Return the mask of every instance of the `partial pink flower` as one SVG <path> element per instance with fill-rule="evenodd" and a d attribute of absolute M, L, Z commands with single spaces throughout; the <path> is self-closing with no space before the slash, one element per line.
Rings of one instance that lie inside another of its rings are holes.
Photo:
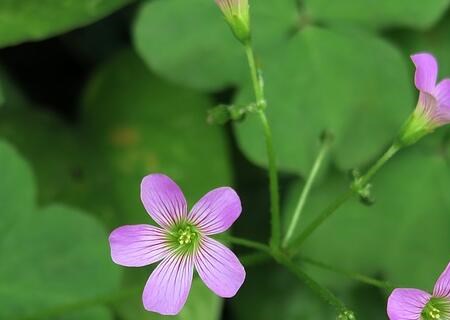
<path fill-rule="evenodd" d="M 214 189 L 201 198 L 188 213 L 186 200 L 179 186 L 164 174 L 153 174 L 145 177 L 141 184 L 141 201 L 151 217 L 160 227 L 148 225 L 128 225 L 117 228 L 111 234 L 109 238 L 112 259 L 117 264 L 130 267 L 138 267 L 161 261 L 149 278 L 143 291 L 143 304 L 146 310 L 166 315 L 177 315 L 183 307 L 187 299 L 195 269 L 207 287 L 221 297 L 229 298 L 235 295 L 245 279 L 245 270 L 233 252 L 209 236 L 226 231 L 240 215 L 242 209 L 240 199 L 232 188 L 226 187 Z"/>
<path fill-rule="evenodd" d="M 417 53 L 419 54 L 412 55 L 411 58 L 416 67 L 415 78 L 415 86 L 420 91 L 419 100 L 417 107 L 416 112 L 422 115 L 435 126 L 440 126 L 450 122 L 450 79 L 445 79 L 437 83 L 438 69 L 438 65 L 434 56 L 428 53 Z"/>
<path fill-rule="evenodd" d="M 426 292 L 418 289 L 395 289 L 389 297 L 387 307 L 387 312 L 390 320 L 450 320 L 450 262 L 447 267 L 438 279 L 436 283 L 432 295 Z"/>

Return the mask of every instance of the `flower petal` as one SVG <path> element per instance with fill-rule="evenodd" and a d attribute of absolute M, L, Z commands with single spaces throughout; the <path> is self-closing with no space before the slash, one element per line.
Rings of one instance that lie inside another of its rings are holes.
<path fill-rule="evenodd" d="M 430 94 L 434 89 L 436 84 L 438 71 L 438 66 L 436 60 L 433 55 L 426 53 L 420 53 L 411 56 L 411 58 L 416 67 L 415 78 L 415 85 L 420 91 L 424 91 Z"/>
<path fill-rule="evenodd" d="M 232 188 L 226 187 L 221 187 L 211 191 L 201 198 L 194 206 L 188 215 L 188 219 L 201 231 L 206 235 L 221 233 L 229 228 L 239 216 L 242 210 L 240 198 Z"/>
<path fill-rule="evenodd" d="M 444 79 L 438 84 L 433 92 L 433 94 L 436 98 L 438 101 L 440 105 L 444 105 L 448 108 L 450 108 L 450 79 Z"/>
<path fill-rule="evenodd" d="M 428 302 L 431 297 L 429 293 L 416 289 L 395 289 L 388 298 L 387 311 L 390 320 L 417 320 L 421 319 L 421 313 L 423 309 Z"/>
<path fill-rule="evenodd" d="M 433 292 L 433 296 L 450 298 L 450 263 L 449 263 L 444 271 L 440 276 L 435 285 Z"/>
<path fill-rule="evenodd" d="M 144 206 L 152 218 L 161 226 L 165 228 L 168 228 L 181 219 L 186 216 L 187 210 L 187 205 L 186 200 L 181 190 L 175 182 L 168 177 L 162 174 L 152 174 L 147 176 L 142 180 L 141 187 L 141 199 Z"/>
<path fill-rule="evenodd" d="M 165 230 L 149 225 L 126 225 L 116 229 L 110 234 L 109 238 L 112 260 L 117 264 L 130 267 L 136 267 L 145 266 L 163 259 L 168 253 L 168 244 L 166 238 Z"/>
<path fill-rule="evenodd" d="M 206 285 L 215 293 L 219 296 L 227 298 L 232 297 L 235 295 L 243 283 L 246 275 L 244 268 L 234 253 L 229 249 L 215 240 L 205 236 L 201 240 L 200 246 L 194 258 L 195 266 L 199 275 Z"/>
<path fill-rule="evenodd" d="M 142 297 L 144 306 L 146 310 L 159 313 L 163 315 L 177 315 L 183 307 L 187 299 L 192 282 L 193 274 L 193 259 L 192 255 L 181 255 L 177 252 L 173 252 L 163 260 L 152 273 L 147 282 Z"/>

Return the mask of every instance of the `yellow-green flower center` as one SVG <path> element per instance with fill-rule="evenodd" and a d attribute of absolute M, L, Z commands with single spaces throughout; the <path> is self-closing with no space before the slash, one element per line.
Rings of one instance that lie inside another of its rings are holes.
<path fill-rule="evenodd" d="M 183 254 L 188 253 L 192 253 L 198 246 L 200 238 L 200 234 L 196 227 L 185 221 L 181 221 L 170 230 L 168 235 L 168 239 L 173 249 Z"/>
<path fill-rule="evenodd" d="M 432 298 L 427 304 L 424 308 L 421 315 L 423 320 L 446 320 L 450 319 L 450 302 L 445 299 L 439 298 Z"/>
<path fill-rule="evenodd" d="M 195 240 L 198 236 L 198 234 L 191 226 L 187 226 L 178 230 L 178 242 L 180 245 L 184 245 L 191 244 L 191 242 Z"/>

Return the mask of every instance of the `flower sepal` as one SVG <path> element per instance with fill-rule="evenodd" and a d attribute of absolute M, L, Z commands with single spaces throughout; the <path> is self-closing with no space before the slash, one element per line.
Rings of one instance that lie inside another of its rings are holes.
<path fill-rule="evenodd" d="M 428 118 L 422 113 L 418 112 L 416 111 L 412 113 L 403 126 L 401 131 L 396 142 L 399 147 L 405 147 L 411 145 L 415 143 L 423 137 L 433 132 L 437 126 L 430 122 Z"/>
<path fill-rule="evenodd" d="M 216 0 L 216 2 L 223 14 L 235 37 L 242 43 L 245 45 L 250 41 L 251 37 L 250 24 L 249 11 L 249 7 L 248 0 Z"/>

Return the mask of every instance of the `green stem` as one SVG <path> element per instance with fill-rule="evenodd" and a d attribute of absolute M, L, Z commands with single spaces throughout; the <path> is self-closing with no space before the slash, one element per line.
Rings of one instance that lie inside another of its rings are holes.
<path fill-rule="evenodd" d="M 250 254 L 239 256 L 239 259 L 242 264 L 247 267 L 258 265 L 267 262 L 267 261 L 271 261 L 272 257 L 268 254 L 264 252 L 255 252 Z"/>
<path fill-rule="evenodd" d="M 309 224 L 304 230 L 293 242 L 291 246 L 293 249 L 292 253 L 295 254 L 298 252 L 300 247 L 307 238 L 325 221 L 344 203 L 348 200 L 353 196 L 353 191 L 349 189 L 346 193 L 343 194 L 339 197 L 320 213 L 318 217 Z"/>
<path fill-rule="evenodd" d="M 341 274 L 346 276 L 357 281 L 373 286 L 385 289 L 392 289 L 396 287 L 386 281 L 376 279 L 357 273 L 352 272 L 339 268 L 302 256 L 300 257 L 300 261 L 332 272 Z"/>
<path fill-rule="evenodd" d="M 248 62 L 256 100 L 256 102 L 259 108 L 258 113 L 259 118 L 263 127 L 268 161 L 269 169 L 270 198 L 271 202 L 271 235 L 270 244 L 272 248 L 277 250 L 280 246 L 281 239 L 280 224 L 279 186 L 278 181 L 276 158 L 272 138 L 272 134 L 270 126 L 264 110 L 266 105 L 263 88 L 262 80 L 256 66 L 255 57 L 251 43 L 248 43 L 245 47 Z"/>
<path fill-rule="evenodd" d="M 228 235 L 222 235 L 218 237 L 218 239 L 234 244 L 258 250 L 270 255 L 272 255 L 272 252 L 270 247 L 264 244 L 259 242 L 241 238 L 236 237 Z"/>
<path fill-rule="evenodd" d="M 337 198 L 327 207 L 320 213 L 318 217 L 309 224 L 304 230 L 293 242 L 291 247 L 295 249 L 291 251 L 294 255 L 298 252 L 300 247 L 307 238 L 348 200 L 356 193 L 364 188 L 369 183 L 371 179 L 387 161 L 393 157 L 401 148 L 396 144 L 393 144 L 367 171 L 364 175 L 357 179 L 353 182 L 350 189 Z"/>
<path fill-rule="evenodd" d="M 314 163 L 301 194 L 295 210 L 287 232 L 284 239 L 283 244 L 283 248 L 286 248 L 296 229 L 298 225 L 298 222 L 315 179 L 322 163 L 329 148 L 329 144 L 327 140 L 323 141 L 323 142 L 317 157 Z"/>
<path fill-rule="evenodd" d="M 393 144 L 376 162 L 375 164 L 371 166 L 365 175 L 360 178 L 360 182 L 361 186 L 365 186 L 371 179 L 387 161 L 391 159 L 400 149 L 401 148 L 397 144 Z"/>
<path fill-rule="evenodd" d="M 346 311 L 347 309 L 343 303 L 328 289 L 320 285 L 308 275 L 302 271 L 300 267 L 294 263 L 291 259 L 287 258 L 278 261 L 289 270 L 308 286 L 312 290 L 320 296 L 321 298 L 334 307 L 335 307 L 338 313 Z"/>

